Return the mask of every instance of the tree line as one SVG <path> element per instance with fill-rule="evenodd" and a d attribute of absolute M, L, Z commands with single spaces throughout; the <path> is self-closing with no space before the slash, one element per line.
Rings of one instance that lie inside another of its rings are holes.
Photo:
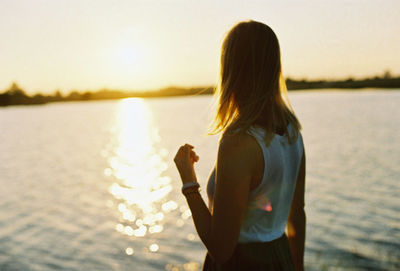
<path fill-rule="evenodd" d="M 17 105 L 26 105 L 43 104 L 51 102 L 101 100 L 118 99 L 132 97 L 140 97 L 144 98 L 157 97 L 180 96 L 187 95 L 205 95 L 214 93 L 214 87 L 196 87 L 190 88 L 174 87 L 170 87 L 154 91 L 141 91 L 129 92 L 118 90 L 103 89 L 94 92 L 88 91 L 80 92 L 75 90 L 70 92 L 68 95 L 64 95 L 58 90 L 52 94 L 46 95 L 38 93 L 33 95 L 27 95 L 25 91 L 14 81 L 9 88 L 0 94 L 0 106 Z M 337 88 L 349 89 L 372 88 L 400 88 L 400 76 L 394 78 L 389 71 L 387 71 L 381 76 L 375 76 L 370 78 L 358 79 L 349 78 L 342 80 L 310 80 L 302 79 L 298 80 L 290 78 L 286 78 L 286 82 L 288 90 L 320 89 Z"/>

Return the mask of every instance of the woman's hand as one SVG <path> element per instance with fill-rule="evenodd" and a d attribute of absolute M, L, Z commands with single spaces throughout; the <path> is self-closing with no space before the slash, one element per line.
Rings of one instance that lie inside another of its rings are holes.
<path fill-rule="evenodd" d="M 194 147 L 188 144 L 184 144 L 186 145 L 180 147 L 174 159 L 174 161 L 176 165 L 182 180 L 182 183 L 195 182 L 197 182 L 197 178 L 194 169 L 194 163 L 198 161 L 199 157 L 193 150 Z"/>

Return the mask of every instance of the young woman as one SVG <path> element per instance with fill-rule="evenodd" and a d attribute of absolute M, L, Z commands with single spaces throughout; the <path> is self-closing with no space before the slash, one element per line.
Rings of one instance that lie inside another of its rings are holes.
<path fill-rule="evenodd" d="M 221 53 L 221 70 L 217 93 L 219 101 L 213 133 L 222 132 L 216 165 L 209 179 L 207 187 L 209 206 L 207 207 L 199 192 L 199 186 L 193 165 L 199 158 L 193 150 L 193 146 L 186 144 L 180 147 L 174 159 L 183 183 L 182 191 L 189 205 L 197 232 L 208 251 L 202 270 L 303 270 L 303 261 L 305 238 L 305 218 L 304 203 L 305 181 L 305 157 L 300 124 L 291 108 L 287 98 L 286 87 L 282 75 L 279 43 L 276 36 L 270 27 L 260 22 L 249 21 L 239 23 L 230 30 L 223 43 Z"/>

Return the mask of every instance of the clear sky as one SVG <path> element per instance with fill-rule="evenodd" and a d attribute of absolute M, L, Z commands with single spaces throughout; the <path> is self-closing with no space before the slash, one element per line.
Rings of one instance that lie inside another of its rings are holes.
<path fill-rule="evenodd" d="M 296 78 L 334 78 L 359 77 L 382 74 L 384 70 L 391 70 L 392 74 L 400 75 L 400 1 L 396 0 L 297 0 L 288 1 L 250 0 L 241 1 L 227 0 L 120 0 L 116 1 L 94 0 L 0 0 L 0 92 L 8 88 L 14 80 L 29 93 L 50 93 L 57 89 L 65 93 L 73 89 L 82 90 L 96 90 L 102 88 L 115 88 L 127 90 L 148 90 L 171 86 L 202 86 L 215 84 L 217 80 L 220 45 L 225 34 L 234 24 L 242 20 L 252 19 L 264 22 L 272 27 L 280 40 L 284 74 Z"/>

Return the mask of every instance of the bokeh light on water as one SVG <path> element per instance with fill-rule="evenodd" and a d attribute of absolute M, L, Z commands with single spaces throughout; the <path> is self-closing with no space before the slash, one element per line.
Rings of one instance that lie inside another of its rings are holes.
<path fill-rule="evenodd" d="M 154 109 L 150 107 L 148 101 L 142 99 L 134 98 L 119 101 L 111 131 L 110 142 L 105 147 L 101 153 L 108 165 L 103 171 L 105 178 L 109 180 L 108 192 L 111 197 L 106 200 L 105 205 L 115 214 L 114 231 L 128 242 L 121 245 L 120 251 L 127 256 L 131 256 L 135 262 L 139 259 L 156 260 L 169 254 L 175 247 L 165 241 L 172 237 L 176 229 L 184 229 L 185 224 L 190 221 L 191 213 L 187 205 L 176 202 L 176 196 L 172 190 L 172 181 L 168 169 L 171 165 L 167 164 L 169 153 L 163 146 L 156 123 L 152 114 Z M 199 263 L 177 264 L 175 259 L 171 259 L 170 265 L 176 270 L 196 270 L 200 267 Z M 192 232 L 181 237 L 191 242 L 196 241 L 196 236 Z"/>
<path fill-rule="evenodd" d="M 126 99 L 121 102 L 116 115 L 116 125 L 113 129 L 115 142 L 108 158 L 109 167 L 104 170 L 105 174 L 113 178 L 114 182 L 110 185 L 109 190 L 115 200 L 110 206 L 119 212 L 119 219 L 116 223 L 115 230 L 122 234 L 129 236 L 142 237 L 162 232 L 164 228 L 164 218 L 166 213 L 177 208 L 177 204 L 173 200 L 166 201 L 166 197 L 172 189 L 170 178 L 162 174 L 168 168 L 164 158 L 168 151 L 154 147 L 159 141 L 158 131 L 152 123 L 151 111 L 142 99 Z M 149 250 L 156 253 L 159 249 L 157 244 L 152 244 Z"/>

